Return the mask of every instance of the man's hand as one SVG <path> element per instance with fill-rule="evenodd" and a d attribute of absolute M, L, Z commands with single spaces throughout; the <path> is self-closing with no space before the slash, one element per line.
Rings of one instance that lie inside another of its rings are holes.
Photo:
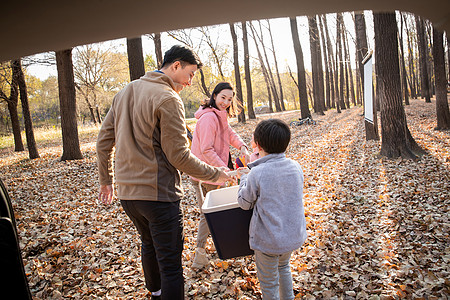
<path fill-rule="evenodd" d="M 225 182 L 229 181 L 233 179 L 227 172 L 229 171 L 229 169 L 225 167 L 220 167 L 220 174 L 218 179 L 217 182 Z"/>
<path fill-rule="evenodd" d="M 108 205 L 112 203 L 113 195 L 114 190 L 112 185 L 101 185 L 99 190 L 99 194 L 98 199 L 101 203 L 105 204 L 109 204 Z"/>

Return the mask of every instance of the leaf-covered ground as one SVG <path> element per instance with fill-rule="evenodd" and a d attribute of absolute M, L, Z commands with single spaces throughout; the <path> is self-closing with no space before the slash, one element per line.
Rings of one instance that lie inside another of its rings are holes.
<path fill-rule="evenodd" d="M 450 244 L 449 233 L 450 179 L 450 131 L 435 131 L 435 103 L 429 104 L 414 99 L 406 109 L 409 128 L 416 140 L 427 152 L 419 161 L 389 160 L 379 156 L 380 141 L 365 141 L 362 108 L 353 108 L 337 114 L 335 110 L 327 112 L 325 116 L 314 116 L 318 125 L 304 125 L 292 128 L 292 141 L 287 155 L 302 164 L 305 176 L 304 198 L 309 236 L 303 247 L 293 253 L 291 263 L 296 297 L 306 299 L 448 299 L 450 287 Z M 1 149 L 0 174 L 8 189 L 14 206 L 26 272 L 34 299 L 144 299 L 146 294 L 140 262 L 139 239 L 134 228 L 117 201 L 111 207 L 97 204 L 97 175 L 95 147 L 95 133 L 82 139 L 82 150 L 85 158 L 77 161 L 59 162 L 62 151 L 59 143 L 40 145 L 41 158 L 30 161 L 25 153 L 15 153 L 10 149 Z M 247 257 L 222 261 L 217 257 L 211 239 L 208 244 L 210 264 L 203 271 L 193 271 L 191 267 L 195 246 L 196 226 L 199 214 L 192 189 L 184 176 L 186 196 L 183 202 L 185 218 L 185 248 L 183 255 L 186 295 L 188 299 L 261 299 L 253 258 Z M 262 116 L 243 125 L 234 123 L 233 127 L 248 143 L 257 121 L 268 117 Z M 275 115 L 287 121 L 299 118 L 299 112 Z"/>

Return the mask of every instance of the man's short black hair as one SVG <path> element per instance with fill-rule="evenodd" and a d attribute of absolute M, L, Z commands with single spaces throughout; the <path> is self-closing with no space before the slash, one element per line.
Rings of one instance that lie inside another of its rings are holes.
<path fill-rule="evenodd" d="M 183 66 L 183 67 L 188 64 L 192 65 L 196 65 L 200 69 L 203 65 L 200 59 L 193 49 L 186 46 L 180 45 L 175 45 L 165 52 L 164 59 L 162 64 L 161 69 L 166 66 L 179 60 Z"/>
<path fill-rule="evenodd" d="M 269 119 L 260 122 L 257 126 L 254 132 L 254 142 L 258 144 L 264 151 L 270 154 L 273 153 L 283 153 L 285 152 L 290 141 L 291 135 L 290 129 L 288 125 L 283 121 L 278 119 Z"/>

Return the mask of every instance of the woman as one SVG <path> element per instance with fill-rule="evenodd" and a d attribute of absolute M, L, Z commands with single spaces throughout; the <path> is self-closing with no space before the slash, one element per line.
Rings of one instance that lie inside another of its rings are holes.
<path fill-rule="evenodd" d="M 228 167 L 230 145 L 240 150 L 240 156 L 244 156 L 249 157 L 247 147 L 243 141 L 230 126 L 228 123 L 228 117 L 230 114 L 230 107 L 235 95 L 233 88 L 228 82 L 221 82 L 215 87 L 211 96 L 208 102 L 200 107 L 195 116 L 198 120 L 194 131 L 191 149 L 192 153 L 201 160 L 211 165 L 219 167 Z M 209 229 L 204 214 L 200 212 L 200 218 L 197 237 L 197 243 L 194 261 L 191 267 L 199 269 L 205 266 L 208 262 L 206 255 L 205 247 L 209 233 Z M 198 204 L 200 211 L 204 201 L 204 198 L 207 192 L 218 188 L 225 183 L 221 182 L 202 182 L 195 178 L 191 178 L 191 182 L 195 190 Z"/>

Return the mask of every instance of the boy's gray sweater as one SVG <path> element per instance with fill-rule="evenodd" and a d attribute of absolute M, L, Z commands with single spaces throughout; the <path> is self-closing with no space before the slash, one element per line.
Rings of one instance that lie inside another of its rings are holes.
<path fill-rule="evenodd" d="M 250 248 L 268 254 L 280 254 L 292 251 L 301 247 L 307 237 L 305 217 L 303 203 L 303 171 L 298 163 L 286 157 L 284 153 L 266 155 L 247 166 L 252 169 L 250 173 L 241 177 L 238 195 L 238 202 L 241 208 L 246 210 L 254 208 L 249 230 L 250 240 L 249 239 Z"/>

